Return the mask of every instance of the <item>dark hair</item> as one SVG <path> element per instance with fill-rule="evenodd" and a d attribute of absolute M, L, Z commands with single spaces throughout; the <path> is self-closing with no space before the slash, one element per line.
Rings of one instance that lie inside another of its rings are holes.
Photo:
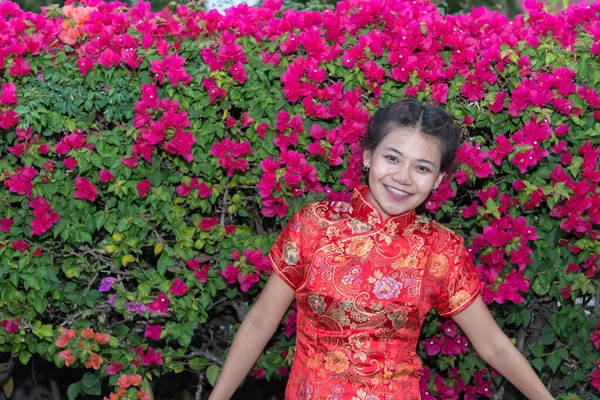
<path fill-rule="evenodd" d="M 461 145 L 462 135 L 458 128 L 453 124 L 452 119 L 443 109 L 433 105 L 423 105 L 415 99 L 408 99 L 389 104 L 376 112 L 368 124 L 362 144 L 363 151 L 373 152 L 386 135 L 398 128 L 413 128 L 438 142 L 441 154 L 440 172 L 453 170 L 456 165 L 456 154 Z"/>

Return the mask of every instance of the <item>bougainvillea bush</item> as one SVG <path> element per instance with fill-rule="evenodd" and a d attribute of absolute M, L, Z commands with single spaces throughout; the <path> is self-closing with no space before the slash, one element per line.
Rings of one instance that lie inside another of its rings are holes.
<path fill-rule="evenodd" d="M 15 2 L 0 2 L 0 350 L 26 364 L 34 353 L 63 366 L 87 370 L 69 389 L 70 399 L 80 393 L 101 394 L 111 399 L 150 398 L 153 376 L 198 370 L 199 384 L 214 382 L 232 333 L 271 272 L 265 255 L 287 219 L 309 201 L 325 199 L 344 200 L 361 178 L 361 139 L 370 116 L 377 107 L 409 96 L 444 106 L 465 133 L 459 168 L 426 202 L 423 210 L 464 235 L 483 284 L 483 297 L 500 324 L 555 395 L 564 398 L 598 398 L 600 383 L 599 279 L 600 237 L 600 93 L 600 2 L 576 4 L 559 13 L 548 13 L 541 2 L 525 1 L 527 14 L 511 20 L 480 7 L 466 15 L 444 16 L 428 1 L 346 1 L 323 11 L 281 11 L 281 0 L 266 0 L 259 9 L 241 5 L 222 14 L 191 4 L 153 14 L 145 1 L 130 9 L 124 3 L 87 0 L 44 8 L 40 14 L 24 13 Z M 424 361 L 423 398 L 514 397 L 514 390 L 479 359 L 455 325 L 432 314 L 425 323 L 419 349 Z M 250 374 L 259 380 L 287 376 L 292 358 L 296 315 L 292 306 L 273 340 Z"/>

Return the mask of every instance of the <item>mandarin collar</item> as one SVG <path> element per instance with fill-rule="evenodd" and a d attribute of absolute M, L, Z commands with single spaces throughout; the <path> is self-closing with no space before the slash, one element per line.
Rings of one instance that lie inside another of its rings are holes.
<path fill-rule="evenodd" d="M 368 199 L 370 191 L 368 186 L 359 185 L 354 188 L 351 199 L 350 204 L 352 208 L 352 217 L 357 219 L 370 225 L 372 229 L 376 229 L 383 225 L 395 224 L 401 230 L 415 222 L 416 218 L 416 213 L 414 209 L 405 212 L 401 214 L 390 216 L 384 220 L 380 212 Z"/>

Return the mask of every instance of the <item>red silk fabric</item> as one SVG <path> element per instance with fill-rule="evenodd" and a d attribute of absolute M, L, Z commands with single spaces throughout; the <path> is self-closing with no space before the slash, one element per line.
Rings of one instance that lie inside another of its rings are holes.
<path fill-rule="evenodd" d="M 416 351 L 421 324 L 432 307 L 442 316 L 452 316 L 467 307 L 480 293 L 480 282 L 470 257 L 459 235 L 438 223 L 415 214 L 414 210 L 383 220 L 380 213 L 367 199 L 369 187 L 359 186 L 354 191 L 350 202 L 313 202 L 294 215 L 268 253 L 274 270 L 296 292 L 297 314 L 297 340 L 293 364 L 285 395 L 286 400 L 361 400 L 420 399 L 419 380 L 422 374 L 422 367 Z"/>

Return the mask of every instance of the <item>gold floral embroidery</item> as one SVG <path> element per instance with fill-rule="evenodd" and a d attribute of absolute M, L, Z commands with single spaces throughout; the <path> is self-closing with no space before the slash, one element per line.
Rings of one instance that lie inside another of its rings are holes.
<path fill-rule="evenodd" d="M 349 366 L 349 360 L 342 351 L 336 351 L 332 352 L 328 352 L 327 357 L 325 363 L 325 369 L 326 369 L 335 373 L 340 374 L 347 370 Z"/>
<path fill-rule="evenodd" d="M 408 268 L 413 269 L 417 267 L 419 263 L 419 259 L 417 257 L 413 256 L 409 256 L 405 258 L 400 258 L 396 259 L 392 265 L 394 269 Z"/>
<path fill-rule="evenodd" d="M 374 244 L 372 239 L 369 237 L 358 237 L 351 240 L 348 244 L 346 249 L 346 253 L 350 255 L 363 256 L 367 254 L 372 248 Z"/>
<path fill-rule="evenodd" d="M 434 254 L 430 256 L 429 263 L 429 271 L 434 277 L 439 278 L 446 276 L 448 272 L 448 262 L 445 256 L 440 254 Z"/>
<path fill-rule="evenodd" d="M 472 294 L 467 291 L 463 290 L 461 290 L 456 293 L 449 299 L 450 307 L 451 310 L 457 309 L 469 300 L 472 296 Z"/>
<path fill-rule="evenodd" d="M 335 238 L 340 236 L 340 230 L 338 226 L 336 225 L 330 225 L 327 229 L 325 234 L 329 240 L 333 240 Z"/>
<path fill-rule="evenodd" d="M 351 400 L 380 400 L 380 397 L 373 395 L 368 395 L 364 390 L 360 389 L 359 389 L 356 394 L 358 396 L 354 396 Z"/>
<path fill-rule="evenodd" d="M 353 234 L 367 232 L 371 230 L 371 227 L 366 223 L 357 219 L 352 219 L 347 223 L 349 228 L 350 227 L 352 235 Z"/>
<path fill-rule="evenodd" d="M 362 331 L 349 337 L 348 340 L 349 344 L 357 351 L 369 348 L 372 340 L 370 336 L 367 332 Z"/>

